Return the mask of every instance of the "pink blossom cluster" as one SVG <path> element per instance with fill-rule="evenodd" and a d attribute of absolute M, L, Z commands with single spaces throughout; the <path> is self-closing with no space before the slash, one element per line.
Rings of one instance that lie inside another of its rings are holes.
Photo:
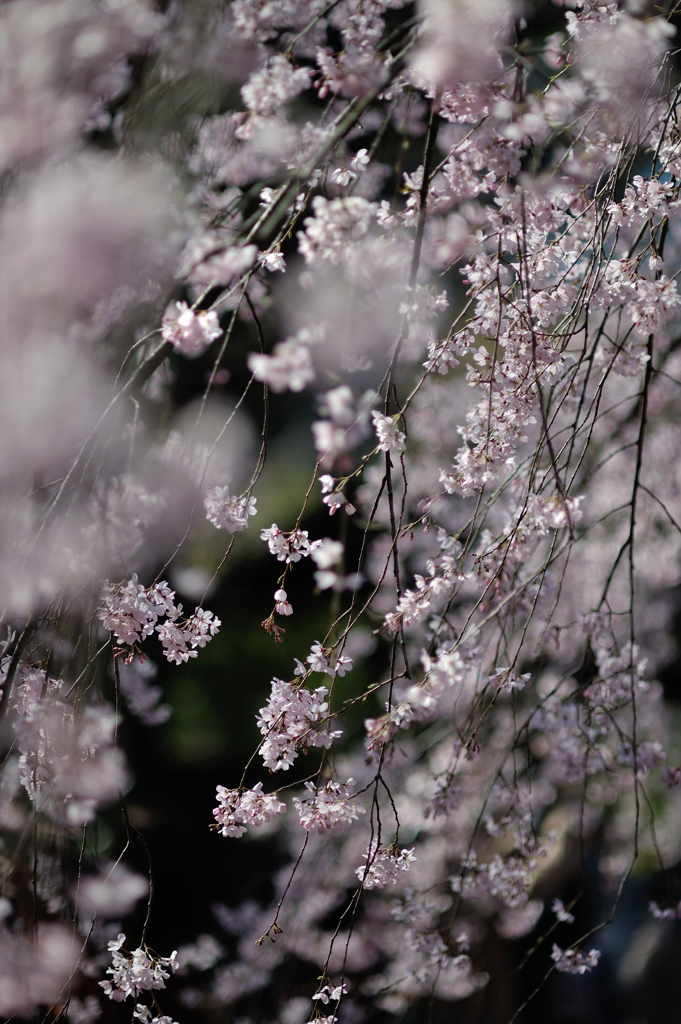
<path fill-rule="evenodd" d="M 513 853 L 505 857 L 497 854 L 487 863 L 480 863 L 474 850 L 463 859 L 461 873 L 450 877 L 450 883 L 453 891 L 462 894 L 463 898 L 469 900 L 478 900 L 490 896 L 496 897 L 508 907 L 515 907 L 527 901 L 527 891 L 530 886 L 531 875 L 537 865 L 536 857 Z M 545 853 L 546 849 L 538 851 Z"/>
<path fill-rule="evenodd" d="M 213 811 L 221 835 L 228 837 L 239 837 L 247 832 L 246 825 L 260 826 L 267 823 L 273 816 L 285 812 L 287 806 L 277 798 L 276 794 L 266 794 L 262 793 L 263 785 L 260 781 L 251 790 L 229 790 L 222 786 L 217 787 L 218 806 Z"/>
<path fill-rule="evenodd" d="M 190 358 L 199 356 L 222 334 L 217 315 L 214 311 L 200 311 L 196 313 L 183 302 L 175 302 L 175 308 L 169 307 L 164 316 L 162 323 L 162 337 L 171 344 L 178 351 Z"/>
<path fill-rule="evenodd" d="M 355 872 L 361 883 L 363 889 L 382 889 L 389 884 L 396 885 L 401 878 L 402 874 L 409 871 L 412 863 L 416 860 L 413 849 L 399 849 L 395 846 L 382 847 L 374 841 L 367 849 L 364 855 L 366 864 L 357 868 Z"/>
<path fill-rule="evenodd" d="M 141 1022 L 141 1024 L 176 1024 L 170 1016 L 161 1014 L 153 1015 L 151 1010 L 143 1004 L 137 1004 L 132 1016 Z"/>
<path fill-rule="evenodd" d="M 58 999 L 72 972 L 74 959 L 69 931 L 60 924 L 52 923 L 43 923 L 32 942 L 22 935 L 13 934 L 3 919 L 0 923 L 0 1012 L 9 1016 L 37 1011 L 39 1006 L 49 1004 Z M 8 906 L 2 908 L 2 918 L 7 917 Z M 9 902 L 3 898 L 3 903 Z"/>
<path fill-rule="evenodd" d="M 312 202 L 313 216 L 304 220 L 305 230 L 298 237 L 299 250 L 308 264 L 315 265 L 322 263 L 337 264 L 346 259 L 353 242 L 357 242 L 367 234 L 375 209 L 375 205 L 360 197 L 338 198 L 329 201 L 322 196 L 315 196 Z"/>
<path fill-rule="evenodd" d="M 375 399 L 375 394 L 369 390 L 360 396 L 356 396 L 348 385 L 341 385 L 324 393 L 319 408 L 320 414 L 325 418 L 315 421 L 312 426 L 315 447 L 320 457 L 321 466 L 332 466 L 340 456 L 353 450 L 369 432 L 368 413 Z M 328 494 L 333 491 L 332 476 L 325 474 L 319 478 L 323 494 Z M 331 514 L 336 509 L 333 503 L 344 504 L 339 493 L 334 499 L 323 499 L 329 506 Z"/>
<path fill-rule="evenodd" d="M 107 580 L 103 581 L 101 596 L 102 604 L 97 613 L 104 627 L 114 633 L 118 641 L 133 648 L 147 637 L 157 632 L 168 661 L 180 664 L 198 656 L 195 648 L 203 648 L 218 633 L 221 622 L 211 611 L 197 607 L 190 617 L 182 618 L 183 607 L 174 603 L 175 594 L 164 580 L 145 589 L 134 574 L 127 583 L 111 585 Z M 158 624 L 158 619 L 164 615 L 167 621 Z"/>
<path fill-rule="evenodd" d="M 247 107 L 259 114 L 271 113 L 310 86 L 311 73 L 309 69 L 304 67 L 295 69 L 284 56 L 278 55 L 271 59 L 267 67 L 251 74 L 247 83 L 242 89 L 242 97 Z"/>
<path fill-rule="evenodd" d="M 159 615 L 175 615 L 174 593 L 164 581 L 146 588 L 138 582 L 137 574 L 133 574 L 129 582 L 110 586 L 108 579 L 102 582 L 101 598 L 102 604 L 97 613 L 105 629 L 112 631 L 120 643 L 133 646 L 153 634 Z"/>
<path fill-rule="evenodd" d="M 599 950 L 593 949 L 587 953 L 577 949 L 562 950 L 555 942 L 552 949 L 551 958 L 554 962 L 557 970 L 563 973 L 582 975 L 597 966 L 601 954 Z"/>
<path fill-rule="evenodd" d="M 661 908 L 656 901 L 649 901 L 649 910 L 653 918 L 657 920 L 674 920 L 681 919 L 681 904 L 677 904 L 675 907 Z"/>
<path fill-rule="evenodd" d="M 198 656 L 196 648 L 204 648 L 209 641 L 218 633 L 221 622 L 211 611 L 197 607 L 192 615 L 184 620 L 179 618 L 182 612 L 182 606 L 178 605 L 176 611 L 176 615 L 174 619 L 169 618 L 163 623 L 156 627 L 167 660 L 176 664 L 180 664 Z"/>
<path fill-rule="evenodd" d="M 81 712 L 67 700 L 63 682 L 50 677 L 42 669 L 24 668 L 15 683 L 10 702 L 11 718 L 18 755 L 14 765 L 17 778 L 36 808 L 57 822 L 80 825 L 94 820 L 98 808 L 115 800 L 128 779 L 122 752 L 115 748 L 116 715 L 110 705 L 88 705 Z"/>
<path fill-rule="evenodd" d="M 285 391 L 300 392 L 315 379 L 315 370 L 310 348 L 319 338 L 319 332 L 304 329 L 296 335 L 276 344 L 271 355 L 260 353 L 251 353 L 248 357 L 248 366 L 256 380 L 263 382 L 277 394 Z"/>
<path fill-rule="evenodd" d="M 313 747 L 329 748 L 335 739 L 343 733 L 339 730 L 331 730 L 328 726 L 329 703 L 325 700 L 329 690 L 322 686 L 311 692 L 301 683 L 288 683 L 274 677 L 271 686 L 271 693 L 266 706 L 260 709 L 257 724 L 261 733 L 265 738 L 260 747 L 260 752 L 266 767 L 273 771 L 288 770 L 298 755 L 298 751 Z"/>
<path fill-rule="evenodd" d="M 319 672 L 329 674 L 332 678 L 337 675 L 342 677 L 353 668 L 353 659 L 346 655 L 338 654 L 331 659 L 320 642 L 316 641 L 312 645 L 305 664 L 296 658 L 295 675 L 305 677 L 312 672 Z M 316 572 L 315 577 L 320 575 Z"/>
<path fill-rule="evenodd" d="M 365 809 L 353 798 L 354 780 L 349 778 L 345 784 L 329 780 L 321 788 L 310 782 L 305 783 L 306 794 L 303 798 L 293 797 L 293 803 L 298 813 L 302 827 L 307 831 L 313 830 L 322 834 L 341 824 L 347 824 L 357 819 L 359 814 L 365 813 Z"/>
<path fill-rule="evenodd" d="M 206 518 L 218 529 L 224 529 L 230 533 L 240 532 L 248 527 L 248 518 L 256 514 L 256 499 L 250 495 L 230 496 L 228 486 L 216 486 L 209 491 L 204 500 L 204 507 L 206 511 Z"/>

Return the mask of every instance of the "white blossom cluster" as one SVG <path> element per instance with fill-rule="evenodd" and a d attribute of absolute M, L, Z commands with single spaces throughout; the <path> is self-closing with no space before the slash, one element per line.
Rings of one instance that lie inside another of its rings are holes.
<path fill-rule="evenodd" d="M 343 493 L 335 490 L 335 483 L 334 478 L 327 474 L 320 476 L 320 484 L 322 492 L 322 502 L 328 506 L 329 514 L 332 515 L 342 507 L 348 515 L 352 515 L 356 510 L 354 506 L 350 503 Z M 323 450 L 328 452 L 328 448 Z"/>
<path fill-rule="evenodd" d="M 142 992 L 164 990 L 166 981 L 178 967 L 175 951 L 167 958 L 151 956 L 146 949 L 137 948 L 129 954 L 122 948 L 126 938 L 124 933 L 119 933 L 116 939 L 109 942 L 107 948 L 112 957 L 112 966 L 108 968 L 106 973 L 111 975 L 111 979 L 100 982 L 100 986 L 108 998 L 120 1003 L 128 998 L 137 998 Z"/>
<path fill-rule="evenodd" d="M 332 678 L 338 675 L 342 677 L 353 668 L 353 661 L 348 655 L 337 654 L 332 662 L 328 658 L 321 642 L 317 641 L 311 645 L 310 653 L 306 659 L 306 664 L 302 663 L 299 659 L 295 659 L 296 664 L 295 675 L 305 677 L 312 672 L 319 672 L 329 674 Z M 315 577 L 320 575 L 316 572 Z"/>
<path fill-rule="evenodd" d="M 275 523 L 269 528 L 263 529 L 260 535 L 261 539 L 267 543 L 270 553 L 276 556 L 279 561 L 284 561 L 288 564 L 298 562 L 301 558 L 310 556 L 321 545 L 321 541 L 310 541 L 308 531 L 297 528 L 288 533 L 281 530 Z"/>
<path fill-rule="evenodd" d="M 343 994 L 347 994 L 347 983 L 342 983 L 336 986 L 326 985 L 312 997 L 314 1001 L 319 1001 L 326 1006 L 331 1002 L 338 1002 L 341 998 Z"/>
<path fill-rule="evenodd" d="M 406 439 L 404 432 L 399 430 L 394 419 L 378 412 L 374 410 L 372 417 L 378 440 L 378 449 L 386 452 L 393 456 L 398 457 L 404 452 Z"/>

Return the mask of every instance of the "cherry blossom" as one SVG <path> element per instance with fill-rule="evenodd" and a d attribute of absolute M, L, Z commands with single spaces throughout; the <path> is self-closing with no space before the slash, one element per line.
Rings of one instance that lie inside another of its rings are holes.
<path fill-rule="evenodd" d="M 248 357 L 248 365 L 255 379 L 263 382 L 275 392 L 291 391 L 300 392 L 315 379 L 315 370 L 308 346 L 302 343 L 295 337 L 275 345 L 272 355 L 253 353 Z"/>
<path fill-rule="evenodd" d="M 329 514 L 333 515 L 338 509 L 343 508 L 348 515 L 354 514 L 355 508 L 341 492 L 334 490 L 335 484 L 334 478 L 327 474 L 323 474 L 319 479 L 323 497 L 322 498 L 323 503 L 328 506 Z"/>
<path fill-rule="evenodd" d="M 173 601 L 175 595 L 165 584 L 161 584 L 161 591 L 157 587 L 153 595 L 148 594 L 134 573 L 129 583 L 111 587 L 107 580 L 102 583 L 102 598 L 103 604 L 98 613 L 104 627 L 114 632 L 119 642 L 132 646 L 152 634 L 159 615 L 166 613 L 173 614 L 175 609 Z"/>
<path fill-rule="evenodd" d="M 679 919 L 681 911 L 679 906 L 663 909 L 654 901 L 650 901 L 648 906 L 652 917 L 658 920 L 674 920 Z"/>
<path fill-rule="evenodd" d="M 357 819 L 359 814 L 365 813 L 365 809 L 353 798 L 354 780 L 349 778 L 346 783 L 340 783 L 330 780 L 323 787 L 317 788 L 313 783 L 305 782 L 306 795 L 302 798 L 293 797 L 293 802 L 300 818 L 301 826 L 307 831 L 313 830 L 319 833 L 324 833 L 341 824 L 349 823 Z"/>
<path fill-rule="evenodd" d="M 346 982 L 336 986 L 326 985 L 317 993 L 312 997 L 314 1001 L 321 1001 L 325 1006 L 332 1002 L 338 1002 L 341 998 L 343 994 L 347 994 L 348 989 Z"/>
<path fill-rule="evenodd" d="M 283 588 L 279 588 L 274 594 L 275 604 L 275 610 L 278 614 L 285 615 L 290 615 L 294 612 L 292 606 L 288 600 L 287 592 Z"/>
<path fill-rule="evenodd" d="M 26 937 L 14 935 L 4 922 L 0 926 L 0 1011 L 8 1015 L 19 1014 L 27 1015 L 36 1012 L 38 1006 L 50 1003 L 58 998 L 72 971 L 73 955 L 69 933 L 63 926 L 52 923 L 43 923 L 32 943 Z"/>
<path fill-rule="evenodd" d="M 262 794 L 263 784 L 258 782 L 251 790 L 229 790 L 222 786 L 217 787 L 218 806 L 213 812 L 219 827 L 220 834 L 226 837 L 239 837 L 247 832 L 246 825 L 260 826 L 266 823 L 275 815 L 285 812 L 287 806 L 277 798 L 276 794 Z"/>
<path fill-rule="evenodd" d="M 163 990 L 166 981 L 178 967 L 175 951 L 167 958 L 151 956 L 148 951 L 138 948 L 128 954 L 122 948 L 127 937 L 121 932 L 116 939 L 108 943 L 108 949 L 112 956 L 112 966 L 105 972 L 111 975 L 111 979 L 100 982 L 100 986 L 108 997 L 117 1002 L 121 1002 L 130 997 L 137 998 L 141 992 Z"/>
<path fill-rule="evenodd" d="M 355 872 L 364 889 L 382 889 L 388 884 L 396 885 L 400 879 L 400 874 L 410 870 L 411 864 L 415 859 L 413 849 L 399 849 L 395 847 L 383 848 L 373 843 L 367 848 L 365 855 L 366 864 L 357 868 Z"/>
<path fill-rule="evenodd" d="M 552 912 L 555 914 L 558 921 L 566 923 L 573 923 L 575 919 L 574 915 L 569 912 L 565 907 L 561 899 L 555 898 L 552 903 Z"/>
<path fill-rule="evenodd" d="M 149 1008 L 142 1004 L 137 1004 L 135 1011 L 133 1013 L 133 1017 L 145 1024 L 176 1024 L 170 1016 L 158 1014 L 154 1016 Z"/>
<path fill-rule="evenodd" d="M 405 450 L 405 446 L 406 438 L 404 433 L 398 429 L 394 419 L 374 410 L 372 417 L 378 440 L 378 448 L 398 458 Z"/>
<path fill-rule="evenodd" d="M 347 258 L 349 243 L 356 242 L 365 236 L 368 231 L 375 208 L 373 204 L 360 197 L 340 198 L 329 201 L 321 196 L 316 196 L 311 204 L 315 215 L 304 220 L 305 229 L 304 234 L 299 235 L 299 249 L 307 263 L 314 265 L 325 262 L 335 265 Z"/>
<path fill-rule="evenodd" d="M 309 87 L 311 76 L 310 69 L 302 67 L 296 70 L 284 56 L 277 55 L 271 60 L 266 68 L 251 75 L 247 83 L 242 89 L 242 97 L 247 107 L 259 114 L 271 113 L 279 107 Z"/>
<path fill-rule="evenodd" d="M 110 629 L 121 643 L 133 647 L 155 631 L 159 636 L 166 658 L 170 661 L 179 664 L 197 656 L 195 648 L 202 648 L 219 630 L 220 620 L 207 610 L 196 608 L 192 616 L 182 620 L 182 606 L 174 603 L 175 594 L 164 580 L 145 589 L 134 574 L 128 583 L 111 586 L 106 580 L 102 586 L 102 598 L 103 604 L 97 613 L 104 627 Z M 167 615 L 165 623 L 157 624 L 161 615 Z"/>
<path fill-rule="evenodd" d="M 197 607 L 190 618 L 180 619 L 183 606 L 179 605 L 173 617 L 155 628 L 163 647 L 166 658 L 178 665 L 198 656 L 196 648 L 203 648 L 218 633 L 221 622 L 212 612 Z"/>
<path fill-rule="evenodd" d="M 308 531 L 296 529 L 288 533 L 282 532 L 275 523 L 270 528 L 262 530 L 260 537 L 267 543 L 271 554 L 276 555 L 277 559 L 289 563 L 295 563 L 303 557 L 309 557 L 317 548 L 322 543 L 318 541 L 310 542 Z"/>
<path fill-rule="evenodd" d="M 285 272 L 286 267 L 284 255 L 279 251 L 268 253 L 264 253 L 259 256 L 259 262 L 265 269 L 271 272 Z"/>
<path fill-rule="evenodd" d="M 169 307 L 164 316 L 162 324 L 162 335 L 165 340 L 170 342 L 174 348 L 190 359 L 200 355 L 222 334 L 217 315 L 214 311 L 200 311 L 196 313 L 183 302 L 175 302 L 175 308 Z"/>
<path fill-rule="evenodd" d="M 574 949 L 562 950 L 554 942 L 551 957 L 559 972 L 582 975 L 597 966 L 601 954 L 599 950 L 593 949 L 587 953 Z"/>
<path fill-rule="evenodd" d="M 206 510 L 206 518 L 218 529 L 224 529 L 228 532 L 233 533 L 240 532 L 248 527 L 248 518 L 256 514 L 256 499 L 250 495 L 236 496 L 230 496 L 228 486 L 216 486 L 209 491 L 204 500 L 204 506 Z"/>
<path fill-rule="evenodd" d="M 319 569 L 315 574 L 315 580 L 320 590 L 324 590 L 335 585 L 338 579 L 337 573 L 334 568 L 338 566 L 343 557 L 344 547 L 342 543 L 328 538 L 323 538 L 311 553 L 311 557 Z"/>
<path fill-rule="evenodd" d="M 298 750 L 313 747 L 329 748 L 335 738 L 341 735 L 341 731 L 329 729 L 326 723 L 329 707 L 326 697 L 329 689 L 322 686 L 311 692 L 302 683 L 294 684 L 275 678 L 271 681 L 272 690 L 266 706 L 260 710 L 257 720 L 258 727 L 265 738 L 260 749 L 265 765 L 273 771 L 288 770 L 298 755 Z"/>

